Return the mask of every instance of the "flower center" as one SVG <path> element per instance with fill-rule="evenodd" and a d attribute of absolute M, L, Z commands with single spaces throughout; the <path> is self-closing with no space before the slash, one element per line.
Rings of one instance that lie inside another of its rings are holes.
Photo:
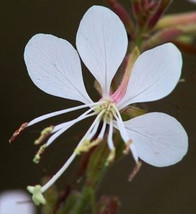
<path fill-rule="evenodd" d="M 98 115 L 101 112 L 103 112 L 102 118 L 107 121 L 112 119 L 114 118 L 116 114 L 116 109 L 115 111 L 114 105 L 115 105 L 111 99 L 105 99 L 103 102 L 96 107 L 95 111 Z"/>

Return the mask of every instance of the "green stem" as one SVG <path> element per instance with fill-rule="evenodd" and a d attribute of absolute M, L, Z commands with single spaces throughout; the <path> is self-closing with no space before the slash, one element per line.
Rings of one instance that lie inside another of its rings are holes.
<path fill-rule="evenodd" d="M 97 208 L 96 198 L 96 194 L 99 185 L 107 168 L 106 166 L 106 162 L 108 155 L 108 151 L 107 144 L 106 142 L 102 142 L 98 147 L 94 149 L 89 159 L 87 168 L 86 173 L 86 181 L 83 188 L 81 195 L 77 201 L 71 213 L 72 214 L 84 214 L 89 207 L 90 209 L 92 214 L 96 214 Z"/>
<path fill-rule="evenodd" d="M 72 212 L 72 214 L 81 214 L 86 213 L 86 211 L 89 205 L 90 205 L 90 207 L 92 211 L 91 213 L 94 214 L 96 214 L 96 209 L 95 194 L 93 188 L 88 186 L 85 186 L 83 189 L 81 196 L 77 202 Z"/>

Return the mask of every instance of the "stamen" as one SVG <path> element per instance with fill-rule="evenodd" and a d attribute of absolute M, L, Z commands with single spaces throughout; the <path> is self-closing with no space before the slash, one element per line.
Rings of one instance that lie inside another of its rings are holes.
<path fill-rule="evenodd" d="M 114 161 L 116 152 L 115 148 L 112 150 L 111 150 L 105 164 L 107 167 L 109 165 Z"/>
<path fill-rule="evenodd" d="M 109 129 L 108 138 L 107 142 L 108 140 L 108 145 L 110 150 L 114 150 L 115 147 L 114 146 L 112 137 L 113 135 L 113 121 L 110 117 Z"/>
<path fill-rule="evenodd" d="M 89 131 L 88 136 L 90 134 L 94 127 L 99 121 L 100 123 L 100 120 L 103 115 L 105 111 L 106 110 L 102 110 L 97 116 L 94 121 L 90 128 L 89 127 Z M 88 140 L 88 137 L 87 138 Z"/>
<path fill-rule="evenodd" d="M 110 148 L 110 153 L 106 161 L 106 166 L 107 166 L 113 162 L 115 158 L 115 149 L 112 137 L 113 137 L 113 120 L 111 114 L 110 116 L 109 129 L 107 142 L 108 144 L 109 150 Z"/>
<path fill-rule="evenodd" d="M 93 138 L 97 131 L 99 127 L 101 120 L 99 120 L 95 125 L 90 133 L 88 137 L 88 138 L 90 142 L 92 138 Z"/>
<path fill-rule="evenodd" d="M 67 121 L 58 125 L 55 126 L 53 132 L 55 132 L 65 127 L 66 125 L 67 127 L 67 123 L 72 122 L 76 122 L 74 121 L 78 122 L 84 118 L 86 117 L 83 117 L 87 115 L 87 114 L 91 115 L 89 113 L 95 109 L 97 107 L 94 107 L 90 109 L 85 112 L 78 117 L 70 121 Z M 92 116 L 96 114 L 94 113 L 93 113 Z"/>
<path fill-rule="evenodd" d="M 19 134 L 28 126 L 28 122 L 23 123 L 15 132 L 14 132 L 12 136 L 9 140 L 9 143 L 11 143 L 15 140 L 16 136 L 17 138 Z"/>
<path fill-rule="evenodd" d="M 63 114 L 77 110 L 88 107 L 96 106 L 96 105 L 101 103 L 103 101 L 98 102 L 89 104 L 80 105 L 80 106 L 73 107 L 66 109 L 62 109 L 64 110 L 57 111 L 43 115 L 36 118 L 29 122 L 28 127 L 37 123 L 46 119 L 59 115 Z"/>
<path fill-rule="evenodd" d="M 45 144 L 43 145 L 42 145 L 36 154 L 33 160 L 34 163 L 38 164 L 41 158 L 41 156 L 44 152 L 46 148 L 46 144 Z"/>
<path fill-rule="evenodd" d="M 71 121 L 66 122 L 57 126 L 59 127 L 58 128 L 53 130 L 57 132 L 51 136 L 48 140 L 46 144 L 47 146 L 47 147 L 53 142 L 63 133 L 66 131 L 72 126 L 78 122 L 82 120 L 95 115 L 97 113 L 91 113 L 93 114 L 86 115 L 89 111 L 88 109 L 88 111 L 81 115 L 77 118 Z M 61 130 L 60 128 L 61 125 Z M 57 130 L 59 131 L 56 131 Z"/>
<path fill-rule="evenodd" d="M 132 140 L 129 140 L 125 145 L 125 149 L 123 150 L 123 154 L 127 155 L 130 151 L 130 147 L 132 143 Z"/>
<path fill-rule="evenodd" d="M 91 142 L 90 147 L 91 148 L 98 145 L 98 144 L 103 140 L 98 138 L 96 139 L 95 140 Z"/>
<path fill-rule="evenodd" d="M 126 131 L 122 118 L 119 111 L 115 105 L 113 105 L 113 107 L 115 110 L 116 114 L 114 114 L 114 116 L 117 122 L 117 125 L 119 129 L 121 136 L 126 144 L 130 139 Z"/>
<path fill-rule="evenodd" d="M 120 119 L 121 117 L 119 119 L 119 117 L 115 115 L 115 117 L 117 124 L 119 130 L 122 138 L 125 143 L 127 143 L 130 139 L 127 134 L 123 123 Z"/>
<path fill-rule="evenodd" d="M 37 145 L 42 144 L 51 134 L 54 128 L 54 126 L 50 126 L 46 128 L 41 132 L 41 134 L 39 138 L 35 140 L 34 144 Z"/>
<path fill-rule="evenodd" d="M 139 161 L 139 157 L 137 152 L 133 143 L 130 145 L 130 149 L 132 153 L 134 159 L 136 163 L 136 165 Z"/>
<path fill-rule="evenodd" d="M 129 144 L 131 140 L 130 138 L 129 138 L 124 125 L 123 122 L 122 123 L 118 117 L 116 117 L 118 129 L 119 129 L 121 136 L 126 145 L 130 145 Z M 133 143 L 131 143 L 129 148 L 130 148 L 131 151 L 134 159 L 137 164 L 139 157 L 138 159 L 138 155 L 134 146 Z"/>
<path fill-rule="evenodd" d="M 89 150 L 90 144 L 90 140 L 86 139 L 85 139 L 82 145 L 76 148 L 75 151 L 76 154 L 79 155 L 84 152 L 90 151 Z"/>
<path fill-rule="evenodd" d="M 98 139 L 103 139 L 105 133 L 106 127 L 106 119 L 104 119 L 103 123 L 102 128 L 98 136 Z"/>
<path fill-rule="evenodd" d="M 43 193 L 49 188 L 50 188 L 51 184 L 52 186 L 56 181 L 70 165 L 77 155 L 78 154 L 74 151 L 67 161 L 65 163 L 57 173 L 42 187 L 41 192 Z M 85 139 L 89 139 L 87 137 L 91 131 L 94 126 L 103 114 L 103 112 L 100 112 L 102 113 L 98 114 L 94 121 L 86 133 L 80 141 L 76 148 L 76 149 L 81 146 L 84 142 Z"/>
<path fill-rule="evenodd" d="M 119 111 L 115 105 L 113 105 L 113 107 L 115 110 L 117 115 L 114 115 L 114 116 L 116 119 L 118 128 L 120 132 L 122 138 L 125 143 L 128 144 L 130 141 L 131 140 L 127 133 L 123 122 L 120 114 Z M 130 145 L 130 149 L 132 153 L 134 159 L 137 165 L 139 157 L 133 144 L 132 142 Z"/>
<path fill-rule="evenodd" d="M 91 148 L 98 145 L 101 141 L 101 139 L 95 139 L 95 140 L 91 142 L 91 141 L 87 139 L 83 141 L 85 142 L 80 146 L 75 149 L 75 151 L 77 154 L 78 155 L 79 155 L 84 152 L 88 152 Z"/>
<path fill-rule="evenodd" d="M 75 151 L 78 155 L 82 152 L 85 152 L 90 151 L 88 150 L 94 146 L 90 144 L 93 144 L 89 142 L 92 140 L 90 139 L 95 135 L 92 133 L 96 133 L 96 132 L 98 128 L 98 126 L 100 122 L 100 120 L 105 111 L 106 110 L 102 110 L 97 116 L 93 123 L 89 129 L 88 134 L 87 134 L 83 144 L 82 145 L 77 147 L 75 150 Z M 102 140 L 97 138 L 98 141 L 95 143 L 97 144 Z"/>
<path fill-rule="evenodd" d="M 136 176 L 140 169 L 142 165 L 142 162 L 140 161 L 138 161 L 132 171 L 130 175 L 129 174 L 129 179 L 127 180 L 132 181 L 135 176 Z"/>
<path fill-rule="evenodd" d="M 53 185 L 55 182 L 63 173 L 70 165 L 75 158 L 76 157 L 76 153 L 74 152 L 69 158 L 58 172 L 44 185 L 41 190 L 42 193 L 46 191 L 49 187 Z"/>

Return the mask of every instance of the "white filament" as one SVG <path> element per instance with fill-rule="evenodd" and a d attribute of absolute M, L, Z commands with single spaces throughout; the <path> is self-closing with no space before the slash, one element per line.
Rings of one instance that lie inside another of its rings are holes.
<path fill-rule="evenodd" d="M 106 127 L 106 119 L 104 119 L 103 123 L 102 128 L 98 136 L 98 139 L 103 139 L 105 133 Z"/>
<path fill-rule="evenodd" d="M 114 150 L 115 149 L 112 137 L 113 135 L 113 121 L 114 120 L 110 119 L 109 127 L 108 140 L 108 146 L 110 150 Z"/>
<path fill-rule="evenodd" d="M 67 123 L 59 124 L 64 126 L 61 127 L 61 129 L 57 129 L 56 133 L 51 136 L 46 143 L 47 148 L 52 142 L 53 142 L 63 133 L 66 131 L 72 126 L 78 122 L 82 120 L 95 115 L 97 113 L 94 113 L 87 115 L 84 112 L 84 114 L 75 119 L 71 121 L 65 122 Z"/>
<path fill-rule="evenodd" d="M 113 105 L 114 108 L 116 113 L 118 114 L 113 116 L 115 117 L 116 120 L 117 124 L 117 126 L 118 128 L 122 138 L 125 144 L 126 144 L 131 140 L 127 133 L 123 122 L 120 114 L 119 111 L 115 105 Z M 131 151 L 134 159 L 136 163 L 138 162 L 139 158 L 139 157 L 133 144 L 134 143 L 131 143 L 130 148 Z"/>
<path fill-rule="evenodd" d="M 84 119 L 85 117 L 86 119 L 86 115 L 89 114 L 88 117 L 90 114 L 89 113 L 95 109 L 93 108 L 92 108 L 88 110 L 78 117 L 77 118 L 70 121 L 67 121 L 58 125 L 57 124 L 52 132 L 54 132 L 58 131 L 63 128 L 67 126 L 68 123 L 74 123 L 75 125 L 75 123 L 80 121 Z M 97 113 L 93 113 L 92 116 L 96 114 Z"/>
<path fill-rule="evenodd" d="M 88 136 L 88 140 L 90 140 L 90 142 L 92 138 L 93 138 L 97 131 L 101 120 L 97 121 L 97 122 Z"/>
<path fill-rule="evenodd" d="M 28 127 L 33 125 L 46 119 L 59 115 L 63 114 L 77 110 L 84 108 L 95 106 L 98 104 L 102 103 L 101 102 L 98 102 L 94 103 L 86 104 L 74 107 L 73 107 L 66 109 L 61 110 L 46 114 L 38 117 L 34 119 L 28 123 Z"/>
<path fill-rule="evenodd" d="M 71 156 L 69 158 L 57 173 L 42 187 L 41 192 L 43 193 L 55 183 L 56 181 L 70 165 L 75 158 L 77 154 L 76 152 L 73 152 Z M 92 124 L 86 133 L 80 141 L 76 148 L 76 149 L 82 145 L 85 141 L 84 140 L 89 137 L 88 136 L 92 129 L 103 114 L 103 112 L 100 112 L 97 116 Z"/>

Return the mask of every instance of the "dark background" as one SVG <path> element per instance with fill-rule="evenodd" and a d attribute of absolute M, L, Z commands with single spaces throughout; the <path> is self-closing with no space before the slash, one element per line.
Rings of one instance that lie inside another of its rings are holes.
<path fill-rule="evenodd" d="M 80 20 L 84 13 L 91 5 L 98 4 L 103 5 L 103 1 L 87 0 L 77 0 L 73 1 L 61 0 L 54 1 L 50 0 L 0 0 L 0 72 L 1 76 L 0 80 L 1 108 L 1 132 L 0 167 L 1 173 L 0 178 L 0 192 L 9 189 L 21 188 L 25 189 L 27 185 L 32 184 L 39 183 L 42 176 L 48 173 L 52 174 L 56 172 L 68 157 L 76 144 L 77 140 L 71 136 L 76 136 L 81 126 L 77 126 L 62 137 L 47 151 L 40 165 L 36 165 L 32 163 L 32 159 L 37 149 L 33 145 L 33 140 L 38 136 L 41 129 L 49 124 L 44 122 L 27 130 L 18 138 L 14 144 L 10 145 L 7 141 L 13 132 L 22 122 L 27 121 L 45 113 L 73 106 L 78 103 L 65 100 L 48 95 L 38 89 L 28 77 L 23 58 L 23 50 L 28 40 L 36 33 L 49 33 L 66 39 L 75 45 L 75 37 Z M 196 56 L 192 56 L 187 54 L 183 54 L 184 61 L 183 76 L 187 82 L 178 84 L 176 90 L 166 98 L 162 100 L 148 105 L 150 111 L 158 111 L 167 113 L 177 118 L 184 126 L 189 136 L 189 151 L 185 158 L 179 163 L 174 166 L 163 168 L 158 168 L 150 166 L 144 163 L 142 169 L 134 180 L 130 183 L 127 181 L 128 175 L 133 166 L 132 156 L 128 156 L 114 165 L 104 179 L 100 187 L 100 194 L 108 194 L 119 195 L 121 202 L 120 214 L 182 214 L 186 213 L 191 214 L 196 213 L 196 130 L 195 126 L 196 118 Z M 184 0 L 175 0 L 168 13 L 174 12 L 191 11 L 196 10 L 196 5 L 190 3 Z M 70 179 L 76 161 L 60 180 L 58 184 L 65 185 Z M 87 79 L 87 89 L 92 87 L 92 77 L 85 72 Z M 59 121 L 66 120 L 74 117 L 73 113 L 62 117 L 61 116 Z M 129 6 L 129 0 L 124 0 L 123 3 L 128 9 Z M 85 122 L 82 126 L 84 130 L 89 124 Z M 58 118 L 54 120 L 58 123 Z M 64 140 L 66 136 L 66 143 Z"/>

